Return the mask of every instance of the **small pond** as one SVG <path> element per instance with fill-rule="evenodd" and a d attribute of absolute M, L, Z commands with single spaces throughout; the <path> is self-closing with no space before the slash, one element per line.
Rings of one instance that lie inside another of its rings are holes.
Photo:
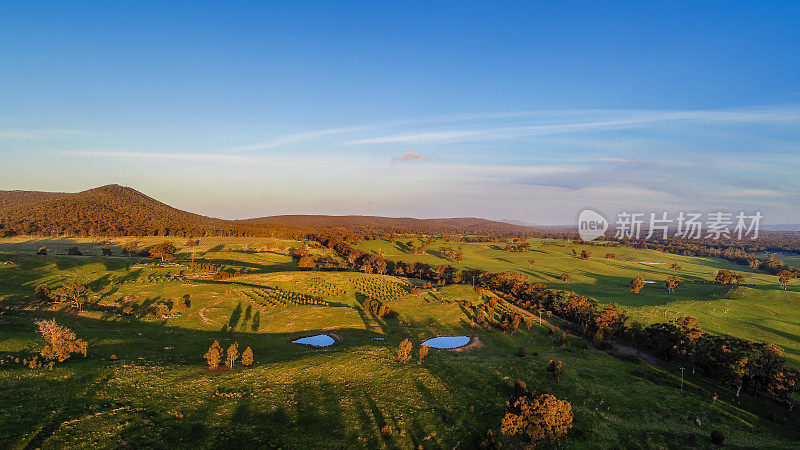
<path fill-rule="evenodd" d="M 331 345 L 335 342 L 334 338 L 326 334 L 320 334 L 318 335 L 310 336 L 301 338 L 291 341 L 292 343 L 301 344 L 307 345 L 315 347 L 326 347 Z"/>
<path fill-rule="evenodd" d="M 425 341 L 421 344 L 432 348 L 441 349 L 452 349 L 462 347 L 468 344 L 471 338 L 468 336 L 440 336 L 438 337 L 432 338 Z"/>

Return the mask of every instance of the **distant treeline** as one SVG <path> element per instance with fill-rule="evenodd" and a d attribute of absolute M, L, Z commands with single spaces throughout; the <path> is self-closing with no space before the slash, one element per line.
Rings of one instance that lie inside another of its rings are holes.
<path fill-rule="evenodd" d="M 661 240 L 615 241 L 619 244 L 642 249 L 650 249 L 675 254 L 688 256 L 721 258 L 731 262 L 749 267 L 753 270 L 762 270 L 767 273 L 777 275 L 784 271 L 794 272 L 795 276 L 800 276 L 800 268 L 793 268 L 788 266 L 781 260 L 771 255 L 765 258 L 758 258 L 754 253 L 780 251 L 794 253 L 800 253 L 800 237 L 795 233 L 782 232 L 777 234 L 771 233 L 754 241 L 720 240 L 693 240 L 673 239 Z"/>

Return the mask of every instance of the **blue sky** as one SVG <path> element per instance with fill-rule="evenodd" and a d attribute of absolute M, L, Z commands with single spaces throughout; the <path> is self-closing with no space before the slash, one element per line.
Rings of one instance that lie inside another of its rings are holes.
<path fill-rule="evenodd" d="M 424 217 L 467 216 L 515 219 L 538 223 L 572 223 L 581 207 L 593 207 L 611 216 L 622 210 L 762 211 L 768 223 L 798 223 L 800 127 L 800 2 L 287 2 L 264 4 L 252 2 L 4 2 L 0 5 L 0 189 L 79 190 L 110 183 L 127 184 L 179 208 L 232 219 L 286 213 L 371 214 Z"/>

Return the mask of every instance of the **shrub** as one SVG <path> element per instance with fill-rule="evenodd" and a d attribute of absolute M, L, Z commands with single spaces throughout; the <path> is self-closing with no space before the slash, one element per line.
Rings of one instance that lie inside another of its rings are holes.
<path fill-rule="evenodd" d="M 571 427 L 573 418 L 571 403 L 558 399 L 550 394 L 532 395 L 528 394 L 518 398 L 513 403 L 509 402 L 507 411 L 502 421 L 501 432 L 507 435 L 519 435 L 524 439 L 532 443 L 536 443 L 556 440 L 565 435 Z"/>
<path fill-rule="evenodd" d="M 86 357 L 88 345 L 86 341 L 77 338 L 74 332 L 65 327 L 57 325 L 54 319 L 50 320 L 41 320 L 36 322 L 39 332 L 47 343 L 41 352 L 41 356 L 47 360 L 62 362 L 68 359 L 74 353 L 79 353 Z"/>
<path fill-rule="evenodd" d="M 80 251 L 78 247 L 71 247 L 67 249 L 67 254 L 71 256 L 81 256 L 83 255 L 81 251 Z"/>
<path fill-rule="evenodd" d="M 407 364 L 411 359 L 412 344 L 409 339 L 406 339 L 401 342 L 399 349 L 398 354 L 399 361 L 403 364 Z"/>
<path fill-rule="evenodd" d="M 222 359 L 222 355 L 223 351 L 218 341 L 215 340 L 207 352 L 204 356 L 205 360 L 206 359 L 210 369 L 216 369 L 219 365 Z"/>
<path fill-rule="evenodd" d="M 252 366 L 254 359 L 253 357 L 253 353 L 252 349 L 248 346 L 243 352 L 241 357 L 241 361 L 244 366 Z"/>
<path fill-rule="evenodd" d="M 517 349 L 516 354 L 517 356 L 523 358 L 527 356 L 525 347 L 523 346 L 521 346 Z"/>
<path fill-rule="evenodd" d="M 722 431 L 716 429 L 711 432 L 711 439 L 712 443 L 716 445 L 720 445 L 724 443 L 725 437 Z"/>
<path fill-rule="evenodd" d="M 232 369 L 238 356 L 238 342 L 234 342 L 227 350 L 227 357 L 226 359 L 227 363 L 227 367 Z"/>
<path fill-rule="evenodd" d="M 422 364 L 428 353 L 428 346 L 424 345 L 423 344 L 420 348 L 419 353 L 419 357 L 418 364 Z"/>
<path fill-rule="evenodd" d="M 39 255 L 47 255 L 48 251 L 48 249 L 44 246 L 43 246 L 39 248 L 36 254 Z"/>
<path fill-rule="evenodd" d="M 566 273 L 562 273 L 562 274 L 559 278 L 560 281 L 567 282 L 571 281 L 572 278 L 570 274 L 565 272 Z"/>

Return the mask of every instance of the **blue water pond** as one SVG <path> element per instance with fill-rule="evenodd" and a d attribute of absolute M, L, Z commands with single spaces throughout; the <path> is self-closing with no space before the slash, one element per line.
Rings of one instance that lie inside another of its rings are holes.
<path fill-rule="evenodd" d="M 432 338 L 425 341 L 422 344 L 432 348 L 441 349 L 452 349 L 461 347 L 468 344 L 471 338 L 468 336 L 440 336 L 438 337 Z"/>
<path fill-rule="evenodd" d="M 292 343 L 308 345 L 315 347 L 326 347 L 331 345 L 335 342 L 334 338 L 326 334 L 320 334 L 318 335 L 310 336 L 297 339 L 298 340 L 291 341 Z"/>

